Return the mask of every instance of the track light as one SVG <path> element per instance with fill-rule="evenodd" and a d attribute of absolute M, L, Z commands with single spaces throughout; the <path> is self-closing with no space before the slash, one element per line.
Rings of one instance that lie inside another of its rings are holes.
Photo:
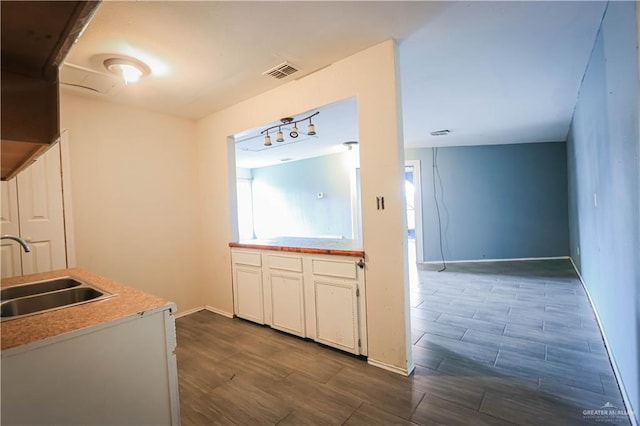
<path fill-rule="evenodd" d="M 276 136 L 276 142 L 284 142 L 284 137 L 282 127 L 286 130 L 288 125 L 294 125 L 289 131 L 289 136 L 295 140 L 300 134 L 296 124 L 304 121 L 309 120 L 306 134 L 309 136 L 313 136 L 317 134 L 314 125 L 311 120 L 311 118 L 319 114 L 319 111 L 296 121 L 293 117 L 285 117 L 280 119 L 281 124 L 275 125 L 261 131 L 260 133 L 265 135 L 265 139 L 264 146 L 272 146 L 271 139 L 268 132 L 273 129 L 278 129 Z"/>
<path fill-rule="evenodd" d="M 309 123 L 307 133 L 309 135 L 316 135 L 315 128 L 315 127 L 311 121 L 311 118 L 309 118 Z"/>

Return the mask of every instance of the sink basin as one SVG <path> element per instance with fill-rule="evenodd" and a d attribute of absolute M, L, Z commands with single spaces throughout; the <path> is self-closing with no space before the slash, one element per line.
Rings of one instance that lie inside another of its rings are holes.
<path fill-rule="evenodd" d="M 2 321 L 68 307 L 80 304 L 101 300 L 116 295 L 68 276 L 51 280 L 32 283 L 2 289 L 2 301 L 0 305 L 0 320 Z"/>
<path fill-rule="evenodd" d="M 0 300 L 4 301 L 6 300 L 43 293 L 69 288 L 76 287 L 82 285 L 83 283 L 70 277 L 65 277 L 57 279 L 26 284 L 5 288 L 0 291 Z"/>

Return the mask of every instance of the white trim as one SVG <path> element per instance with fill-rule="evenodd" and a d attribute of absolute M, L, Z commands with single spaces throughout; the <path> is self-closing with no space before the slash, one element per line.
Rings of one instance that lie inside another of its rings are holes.
<path fill-rule="evenodd" d="M 598 312 L 584 280 L 579 271 L 572 258 L 568 257 L 575 271 L 579 278 L 583 288 L 587 296 L 595 316 L 600 332 L 604 341 L 606 351 L 610 362 L 624 402 L 627 413 L 633 426 L 638 426 L 637 419 L 633 411 L 631 402 L 621 377 L 621 375 L 610 348 L 610 346 Z"/>
<path fill-rule="evenodd" d="M 204 308 L 208 311 L 224 316 L 228 318 L 234 318 L 234 314 L 233 313 L 218 309 L 208 305 L 205 305 Z"/>
<path fill-rule="evenodd" d="M 368 358 L 367 361 L 370 365 L 398 374 L 405 376 L 408 376 L 412 374 L 415 368 L 415 364 L 412 362 L 409 364 L 407 369 L 403 369 L 399 367 L 395 366 L 379 361 Z"/>
<path fill-rule="evenodd" d="M 190 315 L 197 312 L 204 310 L 229 318 L 234 318 L 234 314 L 206 305 L 182 311 L 178 313 L 174 314 L 175 319 Z"/>
<path fill-rule="evenodd" d="M 173 318 L 170 310 L 163 315 L 165 329 L 166 343 L 166 352 L 170 400 L 171 422 L 172 425 L 180 425 L 180 411 L 179 390 L 179 386 L 176 355 L 177 339 L 175 324 L 175 318 Z"/>
<path fill-rule="evenodd" d="M 75 245 L 73 213 L 72 205 L 70 161 L 69 140 L 69 134 L 68 130 L 63 130 L 59 139 L 60 149 L 60 155 L 63 208 L 63 215 L 65 239 L 67 267 L 72 268 L 77 266 Z"/>
<path fill-rule="evenodd" d="M 568 256 L 558 256 L 556 257 L 541 257 L 519 258 L 495 259 L 487 259 L 465 260 L 446 260 L 446 264 L 463 263 L 472 263 L 495 262 L 501 262 L 524 261 L 547 260 L 566 260 L 571 258 Z M 436 265 L 443 264 L 441 260 L 436 261 L 429 261 L 418 263 L 420 265 L 430 265 L 434 264 Z"/>
<path fill-rule="evenodd" d="M 204 306 L 200 306 L 195 308 L 182 311 L 179 312 L 174 314 L 175 319 L 179 318 L 198 312 L 205 309 L 205 307 Z"/>
<path fill-rule="evenodd" d="M 416 256 L 416 260 L 419 264 L 424 261 L 424 255 L 423 224 L 422 203 L 421 166 L 420 160 L 406 160 L 404 165 L 413 167 L 414 185 L 414 204 L 415 226 Z"/>
<path fill-rule="evenodd" d="M 351 216 L 351 221 L 352 227 L 351 234 L 351 238 L 355 240 L 362 240 L 362 222 L 361 217 L 362 213 L 361 208 L 361 192 L 360 171 L 359 164 L 357 167 L 353 167 L 350 171 L 350 194 Z M 354 154 L 350 154 L 352 163 L 354 162 L 353 157 Z"/>

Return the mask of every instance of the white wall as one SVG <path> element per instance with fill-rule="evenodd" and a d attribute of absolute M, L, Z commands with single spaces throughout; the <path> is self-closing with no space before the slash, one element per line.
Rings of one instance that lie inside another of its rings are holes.
<path fill-rule="evenodd" d="M 353 172 L 350 152 L 343 152 L 313 158 L 294 161 L 253 169 L 253 218 L 256 238 L 266 238 L 284 236 L 317 237 L 329 236 L 351 238 L 352 230 L 351 195 L 351 184 L 350 179 Z M 321 192 L 322 199 L 316 195 Z"/>
<path fill-rule="evenodd" d="M 114 104 L 86 99 L 63 89 L 61 93 L 61 126 L 69 131 L 70 166 L 77 266 L 109 278 L 176 302 L 180 311 L 202 306 L 199 223 L 198 179 L 196 168 L 195 123 L 191 121 Z"/>
<path fill-rule="evenodd" d="M 407 373 L 411 365 L 409 329 L 407 325 L 408 285 L 406 250 L 406 219 L 403 214 L 404 199 L 403 182 L 403 155 L 396 45 L 393 41 L 387 41 L 336 63 L 322 70 L 204 118 L 197 123 L 198 167 L 201 181 L 203 256 L 206 303 L 222 312 L 233 312 L 229 242 L 235 239 L 236 232 L 229 225 L 235 218 L 235 186 L 234 151 L 228 136 L 266 123 L 353 96 L 357 96 L 360 152 L 363 232 L 363 242 L 366 258 L 369 358 L 371 362 Z M 386 209 L 378 212 L 375 200 L 377 196 L 384 196 Z"/>

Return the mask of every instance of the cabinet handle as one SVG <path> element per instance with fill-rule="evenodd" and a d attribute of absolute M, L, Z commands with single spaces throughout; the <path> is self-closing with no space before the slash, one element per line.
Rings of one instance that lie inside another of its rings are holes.
<path fill-rule="evenodd" d="M 362 269 L 364 268 L 365 264 L 364 259 L 361 258 L 357 263 L 356 261 L 356 265 L 360 267 Z"/>

